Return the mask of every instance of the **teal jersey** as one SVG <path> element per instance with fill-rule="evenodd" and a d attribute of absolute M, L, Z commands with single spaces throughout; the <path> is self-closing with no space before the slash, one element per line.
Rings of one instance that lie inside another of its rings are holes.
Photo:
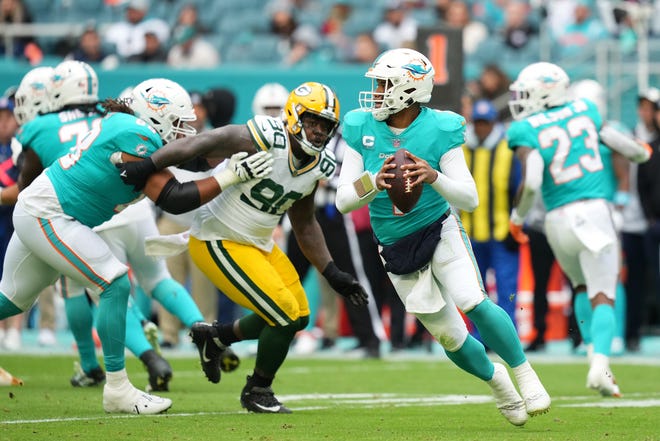
<path fill-rule="evenodd" d="M 108 220 L 126 206 L 139 198 L 142 193 L 134 191 L 132 186 L 123 183 L 115 166 L 111 161 L 111 155 L 117 151 L 140 157 L 148 157 L 163 145 L 158 134 L 143 121 L 131 115 L 122 113 L 111 113 L 106 116 L 93 120 L 91 129 L 76 145 L 74 151 L 58 159 L 45 171 L 52 183 L 64 213 L 92 228 Z"/>
<path fill-rule="evenodd" d="M 439 171 L 440 158 L 449 150 L 461 147 L 465 141 L 465 119 L 456 113 L 445 111 L 440 111 L 422 107 L 421 112 L 411 125 L 398 135 L 394 134 L 385 122 L 376 121 L 371 113 L 355 110 L 346 114 L 343 121 L 343 136 L 349 146 L 362 156 L 365 170 L 375 175 L 379 172 L 385 159 L 401 148 L 405 148 L 415 155 L 427 161 L 432 167 Z M 449 203 L 437 192 L 428 185 L 424 183 L 422 193 L 418 202 L 412 210 L 405 214 L 396 209 L 385 191 L 379 193 L 369 204 L 372 228 L 378 240 L 387 245 L 428 225 L 436 220 L 449 209 Z"/>
<path fill-rule="evenodd" d="M 23 150 L 32 150 L 39 158 L 43 167 L 47 168 L 60 157 L 70 153 L 71 148 L 91 129 L 91 124 L 94 119 L 102 117 L 97 113 L 87 113 L 76 109 L 38 116 L 20 128 L 16 137 L 22 146 Z"/>
<path fill-rule="evenodd" d="M 509 147 L 513 149 L 523 146 L 538 150 L 544 162 L 543 181 L 541 190 L 543 199 L 548 211 L 578 200 L 601 198 L 607 199 L 611 190 L 611 151 L 600 142 L 599 132 L 603 122 L 595 104 L 583 98 L 533 115 L 522 120 L 512 122 L 507 132 Z"/>

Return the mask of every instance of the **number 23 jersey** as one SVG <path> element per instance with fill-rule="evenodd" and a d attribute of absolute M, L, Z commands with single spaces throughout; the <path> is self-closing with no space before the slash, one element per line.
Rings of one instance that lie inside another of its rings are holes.
<path fill-rule="evenodd" d="M 598 133 L 602 125 L 602 119 L 594 103 L 584 98 L 533 115 L 522 120 L 512 122 L 507 132 L 509 147 L 513 149 L 522 146 L 538 150 L 544 163 L 542 190 L 543 201 L 549 211 L 577 200 L 584 199 L 607 198 L 609 177 L 607 168 L 611 166 L 608 148 L 601 144 Z"/>
<path fill-rule="evenodd" d="M 230 240 L 240 243 L 253 245 L 268 252 L 272 250 L 273 245 L 272 234 L 282 215 L 297 201 L 313 192 L 319 180 L 328 179 L 333 176 L 336 168 L 336 162 L 333 154 L 326 149 L 306 163 L 296 166 L 286 128 L 280 119 L 266 116 L 257 116 L 246 123 L 250 134 L 257 149 L 271 152 L 274 161 L 271 173 L 262 179 L 239 183 L 230 187 L 218 196 L 196 211 L 191 229 L 191 235 L 201 240 Z M 217 171 L 225 166 L 226 162 L 219 165 Z"/>

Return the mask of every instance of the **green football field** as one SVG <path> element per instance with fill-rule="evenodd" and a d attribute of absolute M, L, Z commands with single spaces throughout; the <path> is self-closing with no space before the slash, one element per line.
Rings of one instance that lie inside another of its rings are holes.
<path fill-rule="evenodd" d="M 554 401 L 550 413 L 530 419 L 522 428 L 511 426 L 497 411 L 486 384 L 464 373 L 441 357 L 372 359 L 318 358 L 292 357 L 286 361 L 274 385 L 275 394 L 295 413 L 288 415 L 266 415 L 248 414 L 239 406 L 239 393 L 253 365 L 253 359 L 245 358 L 237 371 L 223 376 L 220 384 L 211 384 L 203 377 L 197 357 L 187 356 L 170 359 L 175 372 L 170 391 L 163 394 L 173 399 L 174 404 L 167 414 L 155 416 L 109 415 L 102 411 L 102 388 L 75 389 L 68 384 L 74 359 L 72 355 L 3 355 L 0 360 L 0 366 L 25 380 L 23 387 L 0 387 L 0 440 L 207 440 L 222 441 L 339 440 L 343 441 L 390 440 L 430 441 L 435 440 L 630 440 L 641 441 L 660 440 L 660 367 L 657 360 L 616 359 L 612 366 L 625 397 L 618 399 L 602 398 L 584 386 L 587 368 L 581 359 L 555 360 L 551 357 L 533 362 Z M 147 384 L 147 373 L 133 357 L 126 362 L 130 377 L 136 386 L 143 387 Z"/>

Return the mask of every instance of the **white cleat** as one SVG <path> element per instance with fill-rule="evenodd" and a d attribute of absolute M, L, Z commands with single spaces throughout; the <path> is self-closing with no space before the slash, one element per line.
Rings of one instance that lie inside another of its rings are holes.
<path fill-rule="evenodd" d="M 104 387 L 103 402 L 104 410 L 109 413 L 123 413 L 149 415 L 158 414 L 167 411 L 172 405 L 172 400 L 143 392 L 139 390 L 127 382 L 124 387 L 116 388 L 110 388 L 107 383 Z"/>
<path fill-rule="evenodd" d="M 543 414 L 549 411 L 551 404 L 551 399 L 537 375 L 530 365 L 517 379 L 521 394 L 524 400 L 527 413 L 531 417 Z"/>
<path fill-rule="evenodd" d="M 611 397 L 620 398 L 622 395 L 613 374 L 610 370 L 598 365 L 592 365 L 587 376 L 587 387 L 599 391 L 600 394 L 605 397 Z"/>
<path fill-rule="evenodd" d="M 527 422 L 528 416 L 525 405 L 525 403 L 519 394 L 510 378 L 507 370 L 505 366 L 499 363 L 493 363 L 495 368 L 493 376 L 491 380 L 487 381 L 492 390 L 496 405 L 502 415 L 512 424 L 518 426 L 522 426 Z"/>

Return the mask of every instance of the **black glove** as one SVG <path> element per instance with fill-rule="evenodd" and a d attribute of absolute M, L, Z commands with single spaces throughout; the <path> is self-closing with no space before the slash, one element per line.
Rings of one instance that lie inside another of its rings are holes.
<path fill-rule="evenodd" d="M 356 306 L 362 306 L 368 304 L 368 296 L 364 289 L 356 279 L 350 274 L 339 269 L 332 260 L 321 273 L 326 279 L 332 288 L 344 297 L 348 299 Z"/>
<path fill-rule="evenodd" d="M 141 191 L 144 187 L 150 175 L 157 171 L 157 168 L 151 158 L 149 157 L 139 161 L 135 161 L 116 163 L 115 165 L 120 171 L 120 176 L 123 182 L 128 185 L 133 185 L 134 191 Z"/>

